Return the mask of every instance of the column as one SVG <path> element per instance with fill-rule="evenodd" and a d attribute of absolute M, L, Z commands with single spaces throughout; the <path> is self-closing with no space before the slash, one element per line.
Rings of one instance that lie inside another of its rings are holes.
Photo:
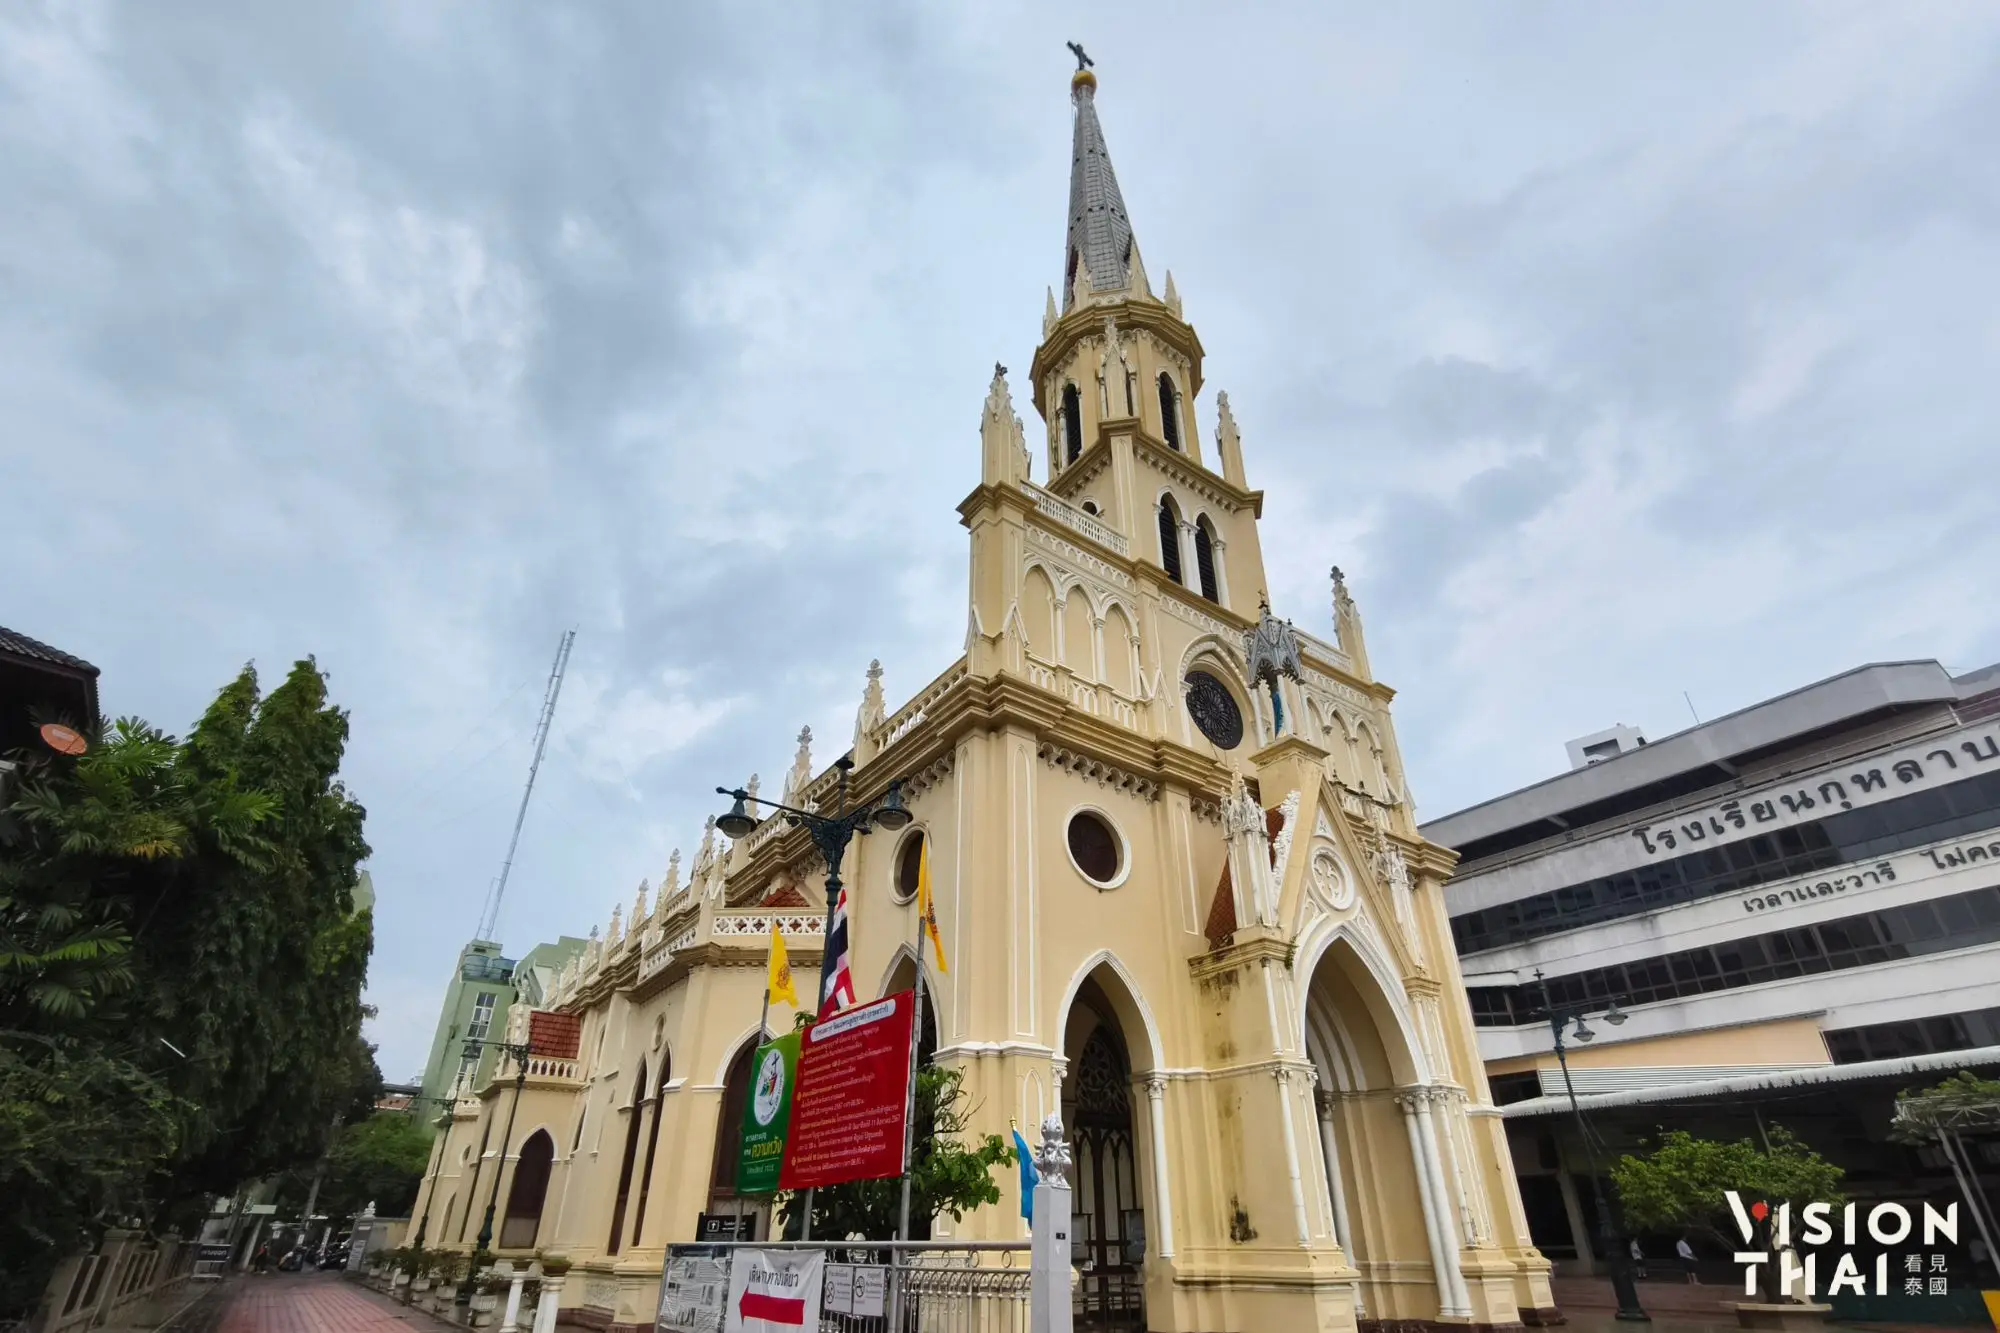
<path fill-rule="evenodd" d="M 1154 1159 L 1153 1166 L 1155 1202 L 1159 1216 L 1157 1220 L 1158 1251 L 1161 1259 L 1171 1259 L 1175 1253 L 1172 1220 L 1172 1209 L 1169 1180 L 1169 1160 L 1163 1110 L 1165 1078 L 1155 1073 L 1147 1077 L 1146 1084 Z"/>
<path fill-rule="evenodd" d="M 518 1333 L 519 1311 L 527 1269 L 524 1263 L 510 1263 L 508 1267 L 511 1274 L 511 1279 L 502 1320 L 499 1327 L 499 1333 Z"/>
<path fill-rule="evenodd" d="M 1351 1265 L 1358 1269 L 1358 1262 L 1351 1241 L 1351 1227 L 1334 1124 L 1335 1093 L 1320 1090 L 1315 1096 L 1320 1141 L 1333 1210 L 1336 1239 Z M 1353 1285 L 1356 1315 L 1365 1315 L 1366 1307 L 1361 1283 L 1357 1280 Z"/>
<path fill-rule="evenodd" d="M 1341 1248 L 1353 1259 L 1350 1221 L 1334 1125 L 1335 1094 L 1323 1091 L 1316 1094 L 1320 1138 L 1334 1215 L 1336 1238 Z"/>
<path fill-rule="evenodd" d="M 1293 1070 L 1282 1067 L 1275 1071 L 1281 1114 L 1281 1126 L 1284 1137 L 1288 1173 L 1299 1243 L 1303 1249 L 1310 1246 L 1310 1225 L 1305 1203 L 1295 1121 L 1290 1090 Z"/>
<path fill-rule="evenodd" d="M 1416 1095 L 1407 1094 L 1396 1097 L 1397 1105 L 1402 1111 L 1410 1146 L 1438 1294 L 1441 1315 L 1454 1314 L 1455 1291 L 1448 1277 L 1436 1203 L 1430 1184 L 1430 1179 L 1422 1143 L 1422 1129 L 1416 1115 Z"/>
<path fill-rule="evenodd" d="M 536 1315 L 533 1333 L 554 1333 L 567 1269 L 563 1272 L 551 1274 L 545 1270 L 542 1279 L 542 1287 L 536 1310 Z"/>
<path fill-rule="evenodd" d="M 1455 1308 L 1452 1313 L 1470 1314 L 1470 1303 L 1459 1262 L 1459 1244 L 1454 1210 L 1451 1205 L 1451 1191 L 1446 1180 L 1436 1136 L 1436 1127 L 1429 1106 L 1437 1095 L 1436 1090 L 1427 1088 L 1416 1098 L 1415 1107 L 1421 1145 L 1424 1152 L 1446 1264 L 1446 1273 L 1451 1285 Z"/>

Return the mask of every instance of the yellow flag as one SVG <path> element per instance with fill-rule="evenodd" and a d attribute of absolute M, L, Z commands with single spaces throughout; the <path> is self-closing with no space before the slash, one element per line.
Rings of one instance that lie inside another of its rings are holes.
<path fill-rule="evenodd" d="M 783 1000 L 796 1008 L 800 1004 L 794 985 L 786 947 L 775 921 L 772 926 L 767 991 L 771 1001 Z"/>
<path fill-rule="evenodd" d="M 917 907 L 923 931 L 935 949 L 938 969 L 942 973 L 948 973 L 944 948 L 937 922 L 928 868 L 928 837 L 920 843 L 917 891 Z"/>

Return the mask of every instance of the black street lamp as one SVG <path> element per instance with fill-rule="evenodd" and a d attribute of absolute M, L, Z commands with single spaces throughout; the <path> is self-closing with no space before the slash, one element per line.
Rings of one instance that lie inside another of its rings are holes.
<path fill-rule="evenodd" d="M 429 1215 L 434 1199 L 436 1183 L 444 1160 L 450 1135 L 451 1121 L 442 1108 L 448 1108 L 455 1104 L 456 1097 L 417 1097 L 415 1101 L 438 1104 L 441 1109 L 439 1118 L 443 1130 L 438 1136 L 438 1147 L 430 1172 L 430 1177 L 425 1196 L 425 1207 L 413 1240 L 413 1248 L 422 1249 L 426 1237 Z"/>
<path fill-rule="evenodd" d="M 1622 1321 L 1650 1321 L 1650 1317 L 1640 1304 L 1629 1253 L 1621 1228 L 1614 1228 L 1611 1208 L 1603 1186 L 1602 1173 L 1593 1136 L 1581 1110 L 1568 1067 L 1564 1037 L 1565 1028 L 1574 1022 L 1573 1038 L 1587 1043 L 1597 1035 L 1587 1026 L 1587 1007 L 1560 1009 L 1551 1006 L 1542 972 L 1538 969 L 1534 972 L 1573 1116 L 1587 1156 L 1597 1216 L 1598 1241 L 1610 1265 L 1610 1275 L 1618 1305 L 1615 1318 Z M 1613 1027 L 1622 1025 L 1628 1018 L 1613 999 L 1600 1017 Z"/>
<path fill-rule="evenodd" d="M 493 1225 L 504 1166 L 516 1113 L 528 1069 L 529 1046 L 525 1044 L 497 1043 L 482 1043 L 498 1046 L 505 1050 L 516 1066 L 513 1095 L 500 1147 L 499 1158 L 489 1199 L 475 1243 L 474 1254 L 486 1254 L 493 1235 Z M 468 1264 L 468 1282 L 471 1275 Z"/>
<path fill-rule="evenodd" d="M 900 780 L 892 781 L 879 804 L 848 809 L 849 773 L 854 766 L 852 758 L 844 755 L 833 764 L 839 773 L 835 813 L 830 816 L 769 801 L 760 802 L 787 816 L 792 827 L 805 827 L 814 845 L 828 863 L 826 913 L 822 936 L 820 981 L 814 1009 L 825 1002 L 835 960 L 831 944 L 833 920 L 842 883 L 840 873 L 843 856 L 854 835 L 870 833 L 872 826 L 893 832 L 906 827 L 913 819 L 903 800 Z M 756 829 L 758 821 L 747 811 L 748 790 L 717 787 L 717 793 L 734 798 L 732 808 L 716 820 L 716 827 L 731 839 L 740 839 Z"/>

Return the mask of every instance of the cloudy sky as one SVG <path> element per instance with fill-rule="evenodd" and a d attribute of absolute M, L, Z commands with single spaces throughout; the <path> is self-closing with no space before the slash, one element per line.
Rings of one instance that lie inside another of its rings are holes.
<path fill-rule="evenodd" d="M 1872 659 L 1935 656 L 1957 671 L 1999 660 L 2000 338 L 2000 10 L 1988 4 L 1090 6 L 847 5 L 52 3 L 0 7 L 0 621 L 100 664 L 106 708 L 183 729 L 246 659 L 272 675 L 315 653 L 354 720 L 347 775 L 367 807 L 379 906 L 371 995 L 387 1075 L 420 1067 L 441 987 L 501 862 L 557 637 L 575 626 L 577 645 L 502 924 L 510 947 L 591 927 L 698 838 L 713 786 L 760 772 L 775 789 L 808 722 L 822 763 L 846 740 L 869 658 L 884 660 L 892 706 L 948 664 L 962 639 L 964 536 L 952 508 L 978 479 L 977 417 L 993 360 L 1026 366 L 1061 258 L 1070 130 L 1068 38 L 1098 58 L 1101 117 L 1150 272 L 1171 270 L 1209 353 L 1203 432 L 1225 387 L 1242 425 L 1279 610 L 1327 634 L 1326 567 L 1349 570 L 1424 814 L 1435 816 L 1561 770 L 1563 740 L 1622 720 L 1660 735 L 1714 715 Z"/>

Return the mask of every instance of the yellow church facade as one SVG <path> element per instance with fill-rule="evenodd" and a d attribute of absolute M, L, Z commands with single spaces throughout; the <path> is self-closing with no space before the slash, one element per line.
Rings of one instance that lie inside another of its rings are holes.
<path fill-rule="evenodd" d="M 979 417 L 979 482 L 959 505 L 971 562 L 963 656 L 893 710 L 871 666 L 849 745 L 837 764 L 816 770 L 804 735 L 782 800 L 822 811 L 882 799 L 894 781 L 915 818 L 906 829 L 856 837 L 844 856 L 853 983 L 863 1000 L 912 984 L 917 848 L 927 852 L 948 971 L 926 956 L 927 1051 L 962 1072 L 979 1133 L 1036 1126 L 1057 1110 L 1072 1142 L 1079 1326 L 1218 1331 L 1449 1325 L 1503 1328 L 1555 1319 L 1545 1259 L 1531 1246 L 1499 1115 L 1491 1103 L 1440 890 L 1454 858 L 1417 834 L 1391 721 L 1392 690 L 1371 675 L 1358 612 L 1335 570 L 1330 638 L 1315 637 L 1268 613 L 1260 507 L 1226 394 L 1207 438 L 1196 426 L 1204 354 L 1169 275 L 1156 290 L 1136 244 L 1095 110 L 1095 76 L 1074 79 L 1075 141 L 1065 266 L 1026 379 L 1046 437 L 1032 450 L 1000 366 Z M 696 1239 L 704 1220 L 749 1215 L 766 1235 L 766 1201 L 734 1194 L 734 1153 L 774 923 L 809 998 L 825 911 L 826 865 L 803 830 L 772 814 L 734 842 L 708 831 L 684 883 L 678 862 L 596 938 L 537 1013 L 513 1013 L 509 1035 L 536 1052 L 458 1103 L 418 1204 L 431 1243 L 469 1249 L 493 1200 L 496 1252 L 568 1256 L 564 1319 L 593 1327 L 650 1328 L 666 1245 Z M 1025 1238 L 1013 1171 L 1000 1171 L 1003 1201 L 931 1233 L 1000 1241 Z M 789 1031 L 794 1011 L 778 1005 L 770 1029 Z"/>

